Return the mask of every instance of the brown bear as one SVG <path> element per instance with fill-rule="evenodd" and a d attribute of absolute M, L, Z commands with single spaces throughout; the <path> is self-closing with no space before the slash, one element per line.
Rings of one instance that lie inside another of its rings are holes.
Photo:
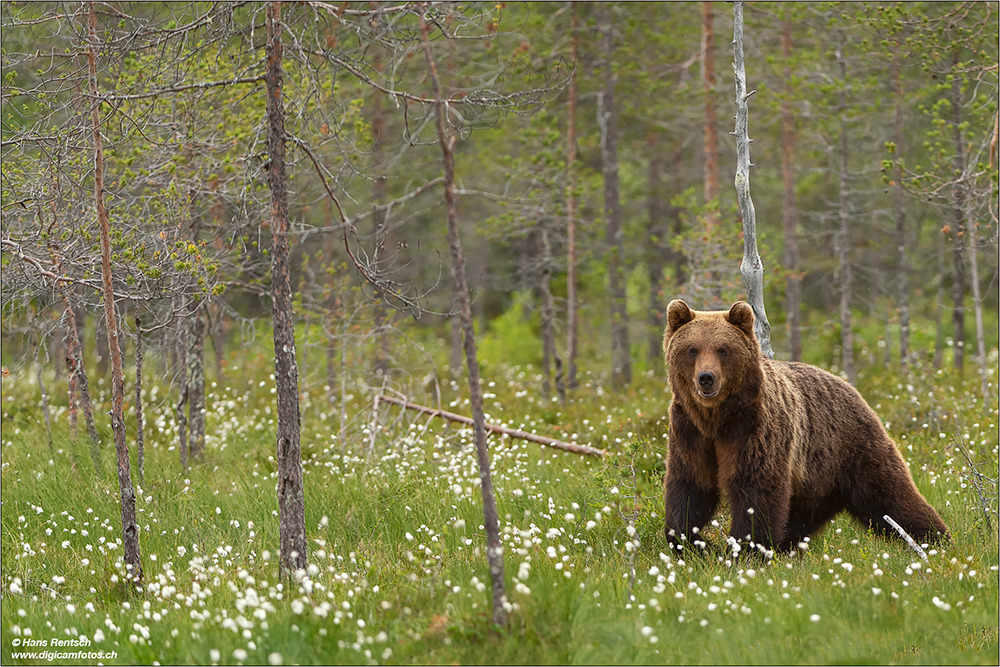
<path fill-rule="evenodd" d="M 889 515 L 918 542 L 931 542 L 948 534 L 946 525 L 917 490 L 902 457 L 873 410 L 853 387 L 828 372 L 807 364 L 770 360 L 762 355 L 754 331 L 754 314 L 747 302 L 737 302 L 727 311 L 704 312 L 691 310 L 684 301 L 674 300 L 668 305 L 664 350 L 673 397 L 670 407 L 669 449 L 665 482 L 665 531 L 671 543 L 698 540 L 697 534 L 714 513 L 722 492 L 727 496 L 732 514 L 730 539 L 749 541 L 762 551 L 791 549 L 844 508 L 862 524 L 881 534 L 897 535 L 882 516 Z"/>

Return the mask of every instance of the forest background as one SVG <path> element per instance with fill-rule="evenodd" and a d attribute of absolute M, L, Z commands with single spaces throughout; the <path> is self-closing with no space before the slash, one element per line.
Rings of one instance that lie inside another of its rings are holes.
<path fill-rule="evenodd" d="M 209 495 L 262 465 L 278 482 L 280 516 L 272 536 L 283 574 L 308 571 L 306 538 L 328 528 L 333 505 L 370 508 L 372 517 L 353 518 L 374 535 L 417 532 L 402 515 L 383 527 L 376 502 L 358 498 L 380 474 L 394 479 L 383 500 L 412 488 L 392 463 L 418 422 L 386 403 L 406 400 L 473 416 L 476 434 L 419 424 L 429 463 L 445 441 L 455 446 L 448 455 L 477 490 L 489 476 L 484 420 L 606 449 L 604 469 L 582 468 L 550 515 L 578 516 L 593 505 L 621 522 L 606 538 L 627 576 L 623 603 L 632 607 L 638 549 L 624 549 L 640 526 L 653 536 L 667 403 L 662 354 L 663 313 L 673 297 L 702 309 L 723 308 L 746 295 L 740 276 L 743 224 L 734 187 L 732 5 L 719 3 L 139 3 L 8 3 L 2 3 L 2 233 L 4 408 L 4 596 L 32 581 L 44 601 L 59 586 L 24 571 L 33 541 L 18 508 L 56 490 L 19 486 L 35 445 L 79 475 L 78 503 L 104 503 L 121 513 L 121 554 L 108 553 L 101 600 L 115 608 L 127 594 L 107 585 L 161 569 L 140 553 L 145 486 L 196 482 L 192 503 L 215 503 Z M 764 295 L 776 357 L 815 363 L 858 384 L 887 421 L 958 438 L 953 450 L 919 449 L 931 463 L 968 466 L 946 478 L 973 496 L 958 531 L 981 536 L 961 548 L 995 566 L 997 305 L 997 7 L 995 3 L 748 3 L 744 38 L 757 238 L 764 267 Z M 421 632 L 473 646 L 474 606 L 446 613 L 428 604 Z M 931 661 L 890 632 L 859 654 Z M 312 496 L 302 463 L 336 474 L 340 499 Z M 85 479 L 105 480 L 101 451 L 114 439 L 118 478 L 95 499 Z M 492 584 L 494 623 L 507 599 L 501 558 L 481 579 Z M 996 625 L 963 630 L 960 640 L 996 647 Z M 160 644 L 151 659 L 191 661 L 193 648 Z M 4 658 L 23 625 L 4 604 Z M 429 566 L 414 588 L 434 598 L 444 576 Z M 411 637 L 410 659 L 427 649 L 401 615 L 394 635 Z M 634 630 L 638 662 L 652 649 L 645 619 Z M 764 661 L 811 655 L 804 645 L 760 654 Z M 992 438 L 993 452 L 958 447 L 978 432 Z M 540 661 L 546 653 L 517 654 L 516 644 L 501 644 L 511 661 Z M 511 498 L 501 473 L 497 500 L 509 523 Z M 273 510 L 243 507 L 259 527 Z M 226 450 L 229 431 L 243 440 L 238 458 Z M 441 647 L 435 660 L 471 658 Z M 486 533 L 490 560 L 503 536 Z M 254 548 L 247 569 L 268 567 Z M 605 500 L 631 488 L 631 501 Z M 367 471 L 354 489 L 355 466 Z"/>

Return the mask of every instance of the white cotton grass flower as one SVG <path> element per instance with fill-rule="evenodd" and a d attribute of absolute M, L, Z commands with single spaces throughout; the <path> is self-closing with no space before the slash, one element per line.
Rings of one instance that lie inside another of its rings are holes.
<path fill-rule="evenodd" d="M 246 660 L 247 656 L 247 651 L 241 648 L 238 648 L 233 651 L 233 656 L 237 661 L 241 661 Z"/>
<path fill-rule="evenodd" d="M 812 614 L 810 617 L 810 621 L 813 622 L 819 622 L 821 619 L 820 615 L 816 614 Z"/>
<path fill-rule="evenodd" d="M 268 655 L 268 663 L 273 666 L 281 665 L 283 661 L 283 657 L 281 653 L 277 652 L 273 652 Z"/>

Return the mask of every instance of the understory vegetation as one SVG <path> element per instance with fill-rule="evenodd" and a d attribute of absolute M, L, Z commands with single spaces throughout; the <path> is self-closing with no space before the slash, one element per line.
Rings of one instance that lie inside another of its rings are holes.
<path fill-rule="evenodd" d="M 319 352 L 303 345 L 302 434 L 309 569 L 298 581 L 279 579 L 272 360 L 263 335 L 225 360 L 221 375 L 208 374 L 206 459 L 181 475 L 169 387 L 147 368 L 145 479 L 136 481 L 145 579 L 140 592 L 124 584 L 117 482 L 112 472 L 96 478 L 82 431 L 74 440 L 68 430 L 65 383 L 46 375 L 52 403 L 52 448 L 48 445 L 35 373 L 17 369 L 2 381 L 2 659 L 5 664 L 49 663 L 47 657 L 19 658 L 20 651 L 115 651 L 105 664 L 303 664 L 794 663 L 995 664 L 998 649 L 997 402 L 983 406 L 978 379 L 916 364 L 907 378 L 897 368 L 867 367 L 858 387 L 883 419 L 909 464 L 917 485 L 953 531 L 950 543 L 930 546 L 926 563 L 901 540 L 877 538 L 841 514 L 801 552 L 762 560 L 732 560 L 721 548 L 729 522 L 724 506 L 707 538 L 717 547 L 709 553 L 670 552 L 662 532 L 662 491 L 669 398 L 662 368 L 646 368 L 626 391 L 612 392 L 596 364 L 581 370 L 581 386 L 563 403 L 542 396 L 537 365 L 483 359 L 486 420 L 609 451 L 603 460 L 491 435 L 490 448 L 503 537 L 510 621 L 508 628 L 492 626 L 479 481 L 471 430 L 389 405 L 373 422 L 372 403 L 377 390 L 352 377 L 328 392 Z M 385 384 L 415 402 L 432 405 L 434 392 L 415 374 Z M 467 414 L 463 378 L 450 381 L 440 374 L 442 408 Z M 98 379 L 95 412 L 104 442 L 110 442 L 109 389 Z M 421 342 L 428 358 L 444 359 L 448 344 L 432 335 Z M 126 406 L 134 468 L 134 405 Z M 57 648 L 54 639 L 75 639 L 86 648 Z M 345 440 L 341 441 L 340 398 L 346 398 Z M 995 387 L 997 355 L 994 347 L 989 371 Z M 514 343 L 494 339 L 498 351 Z M 97 662 L 55 658 L 54 663 Z"/>

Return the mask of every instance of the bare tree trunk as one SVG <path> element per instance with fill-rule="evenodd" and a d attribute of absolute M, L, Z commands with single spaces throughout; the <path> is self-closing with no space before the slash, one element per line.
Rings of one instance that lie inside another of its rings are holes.
<path fill-rule="evenodd" d="M 786 305 L 790 360 L 801 361 L 802 350 L 801 333 L 801 278 L 799 274 L 799 256 L 798 235 L 799 215 L 796 198 L 794 157 L 795 145 L 795 124 L 790 104 L 787 99 L 782 101 L 781 110 L 782 171 L 784 190 L 783 206 L 784 252 L 785 267 L 789 274 L 786 291 L 787 298 Z M 786 92 L 788 96 L 792 95 L 790 62 L 792 46 L 791 32 L 792 23 L 787 21 L 783 23 L 782 40 L 783 55 L 786 62 L 785 70 Z"/>
<path fill-rule="evenodd" d="M 956 74 L 952 87 L 952 104 L 954 116 L 955 148 L 955 168 L 956 180 L 953 191 L 954 200 L 953 256 L 954 279 L 953 284 L 953 312 L 954 366 L 961 379 L 964 375 L 965 313 L 964 299 L 966 290 L 966 280 L 964 250 L 966 229 L 965 210 L 965 185 L 963 181 L 966 166 L 964 134 L 962 126 L 961 80 Z M 956 47 L 954 53 L 954 62 L 956 69 L 960 59 L 960 47 Z"/>
<path fill-rule="evenodd" d="M 848 164 L 848 142 L 846 120 L 846 92 L 842 89 L 839 95 L 840 132 L 839 211 L 839 230 L 836 238 L 840 294 L 840 312 L 842 347 L 842 368 L 852 386 L 856 381 L 853 352 L 852 316 L 850 306 L 850 301 L 852 286 L 852 270 L 850 258 L 849 215 L 848 192 L 849 185 Z M 844 37 L 842 31 L 836 51 L 836 56 L 843 86 L 847 85 L 846 61 L 843 53 L 844 45 Z"/>
<path fill-rule="evenodd" d="M 79 395 L 79 401 L 83 408 L 86 427 L 90 441 L 90 450 L 95 471 L 98 477 L 102 477 L 101 451 L 101 442 L 94 421 L 93 411 L 88 379 L 82 356 L 82 347 L 78 334 L 75 312 L 70 303 L 68 296 L 64 294 L 64 302 L 66 306 L 67 328 L 70 337 L 68 341 L 66 363 L 69 376 L 75 380 L 71 389 L 75 388 Z M 71 415 L 71 420 L 75 418 L 75 409 Z M 75 424 L 72 424 L 74 435 L 76 431 Z"/>
<path fill-rule="evenodd" d="M 663 301 L 663 273 L 665 262 L 663 249 L 666 239 L 661 193 L 663 189 L 661 174 L 662 153 L 657 132 L 650 130 L 647 135 L 647 147 L 649 152 L 647 192 L 647 202 L 648 214 L 646 260 L 649 283 L 649 300 L 647 321 L 648 357 L 648 368 L 654 368 L 654 360 L 659 360 L 663 353 L 663 338 L 665 307 Z"/>
<path fill-rule="evenodd" d="M 463 349 L 462 330 L 460 320 L 460 316 L 457 314 L 451 317 L 450 341 L 451 343 L 450 362 L 450 375 L 453 380 L 457 380 L 461 376 L 462 355 Z M 458 295 L 456 294 L 453 302 L 456 306 L 458 302 Z"/>
<path fill-rule="evenodd" d="M 489 565 L 492 585 L 492 619 L 495 624 L 503 626 L 507 621 L 503 548 L 499 533 L 499 520 L 490 468 L 490 463 L 486 440 L 485 420 L 473 323 L 461 241 L 459 236 L 456 200 L 454 185 L 454 137 L 448 139 L 445 126 L 447 112 L 442 101 L 442 94 L 429 39 L 430 28 L 420 15 L 424 49 L 430 73 L 436 101 L 436 120 L 439 142 L 443 153 L 444 173 L 444 188 L 447 216 L 449 248 L 453 264 L 460 319 L 464 333 L 464 346 L 469 377 L 470 403 L 473 415 L 475 439 L 483 498 L 484 522 L 487 538 L 487 560 Z"/>
<path fill-rule="evenodd" d="M 747 300 L 755 314 L 754 330 L 764 356 L 773 360 L 770 337 L 770 325 L 767 318 L 763 296 L 763 284 L 764 266 L 757 250 L 755 211 L 750 192 L 750 169 L 751 163 L 748 130 L 748 99 L 754 92 L 747 93 L 743 46 L 743 13 L 742 0 L 735 0 L 734 5 L 734 70 L 737 108 L 735 134 L 737 141 L 737 163 L 735 185 L 743 221 L 744 251 L 740 269 L 747 292 Z"/>
<path fill-rule="evenodd" d="M 137 313 L 135 319 L 136 331 L 135 360 L 136 368 L 135 391 L 135 407 L 137 427 L 137 436 L 136 440 L 137 450 L 137 460 L 138 474 L 140 482 L 144 482 L 144 467 L 145 463 L 144 444 L 144 432 L 142 390 L 142 368 L 143 356 L 141 318 Z"/>
<path fill-rule="evenodd" d="M 179 379 L 179 399 L 175 409 L 175 418 L 177 423 L 179 456 L 183 474 L 187 474 L 189 467 L 189 456 L 190 450 L 188 434 L 188 421 L 185 409 L 189 401 L 189 387 L 188 368 L 186 356 L 186 346 L 184 342 L 183 322 L 178 322 L 177 340 L 173 346 L 178 359 Z"/>
<path fill-rule="evenodd" d="M 383 166 L 382 148 L 385 129 L 385 122 L 382 106 L 382 92 L 375 90 L 374 97 L 372 119 L 372 133 L 373 137 L 372 154 L 374 212 L 373 216 L 374 232 L 374 249 L 371 257 L 377 275 L 382 272 L 381 260 L 385 244 L 387 228 L 387 211 L 380 206 L 385 202 L 386 178 L 382 172 Z M 390 340 L 386 318 L 386 309 L 379 291 L 373 296 L 376 300 L 374 323 L 375 329 L 378 334 L 378 344 L 375 367 L 376 374 L 381 375 L 389 371 L 389 358 L 391 353 Z M 382 65 L 381 54 L 377 53 L 374 63 L 375 70 L 381 73 Z"/>
<path fill-rule="evenodd" d="M 615 75 L 613 69 L 613 31 L 608 3 L 603 3 L 600 11 L 599 28 L 602 34 L 604 69 L 604 90 L 600 98 L 598 119 L 601 131 L 601 148 L 608 255 L 608 269 L 611 330 L 612 385 L 619 390 L 632 382 L 631 358 L 628 331 L 628 320 L 626 282 L 623 259 L 624 239 L 620 201 L 619 176 L 617 144 L 617 115 L 615 107 Z"/>
<path fill-rule="evenodd" d="M 989 409 L 989 401 L 990 395 L 988 377 L 988 369 L 985 345 L 985 335 L 978 269 L 978 229 L 979 223 L 972 221 L 968 228 L 969 242 L 970 280 L 972 291 L 976 330 L 977 352 L 977 358 L 981 383 L 981 389 L 985 408 Z"/>
<path fill-rule="evenodd" d="M 715 92 L 714 13 L 713 1 L 703 1 L 702 6 L 702 35 L 700 59 L 705 101 L 704 124 L 704 193 L 706 205 L 710 205 L 718 199 L 720 192 L 718 158 L 717 114 Z M 716 210 L 711 208 L 707 216 L 709 229 L 714 230 L 718 222 Z"/>
<path fill-rule="evenodd" d="M 34 361 L 36 373 L 36 378 L 39 386 L 48 443 L 51 457 L 54 461 L 55 453 L 51 429 L 51 421 L 49 408 L 48 393 L 45 387 L 43 379 L 43 371 L 42 366 L 39 361 L 39 356 L 43 345 L 44 335 L 39 331 Z"/>
<path fill-rule="evenodd" d="M 567 260 L 567 383 L 570 390 L 577 389 L 577 366 L 578 330 L 576 268 L 577 255 L 576 242 L 576 198 L 575 194 L 576 180 L 574 164 L 576 152 L 576 123 L 577 97 L 576 80 L 577 76 L 579 39 L 578 32 L 578 19 L 575 2 L 570 2 L 572 17 L 571 24 L 572 68 L 568 90 L 567 150 L 566 164 L 567 180 L 567 190 L 566 194 L 568 255 Z"/>
<path fill-rule="evenodd" d="M 562 385 L 562 362 L 556 350 L 554 324 L 555 310 L 551 286 L 551 279 L 553 261 L 548 227 L 549 223 L 546 214 L 542 211 L 538 226 L 541 261 L 541 278 L 540 282 L 541 300 L 541 312 L 543 347 L 543 393 L 546 397 L 550 397 L 551 389 L 550 379 L 553 363 L 556 369 L 556 383 L 560 401 L 564 401 L 564 389 Z"/>
<path fill-rule="evenodd" d="M 336 395 L 337 377 L 337 337 L 336 337 L 339 301 L 336 291 L 336 263 L 334 257 L 333 232 L 336 224 L 333 215 L 333 204 L 328 198 L 326 202 L 329 232 L 327 235 L 324 254 L 327 265 L 327 283 L 329 292 L 327 296 L 327 341 L 326 354 L 328 398 L 331 403 Z"/>
<path fill-rule="evenodd" d="M 289 268 L 289 228 L 285 165 L 285 133 L 282 84 L 281 2 L 269 2 L 266 6 L 266 69 L 268 144 L 270 163 L 268 182 L 271 195 L 272 269 L 272 310 L 277 400 L 277 445 L 280 554 L 281 568 L 285 576 L 306 567 L 307 553 L 300 437 L 300 416 L 298 398 L 298 375 L 294 331 L 294 317 Z"/>
<path fill-rule="evenodd" d="M 940 369 L 943 361 L 944 336 L 943 319 L 946 268 L 946 240 L 945 235 L 942 231 L 938 236 L 938 281 L 935 305 L 935 320 L 936 328 L 935 347 L 933 361 L 934 370 Z"/>
<path fill-rule="evenodd" d="M 204 457 L 205 423 L 204 407 L 205 403 L 204 342 L 204 322 L 200 311 L 196 310 L 190 324 L 186 361 L 188 369 L 188 399 L 189 449 L 192 458 L 201 461 Z"/>
<path fill-rule="evenodd" d="M 900 327 L 900 355 L 901 365 L 904 375 L 909 373 L 909 354 L 910 323 L 908 278 L 909 264 L 906 250 L 904 192 L 902 183 L 903 175 L 902 153 L 903 131 L 903 96 L 901 83 L 899 58 L 897 56 L 893 64 L 893 75 L 895 86 L 895 105 L 894 116 L 896 152 L 895 177 L 894 189 L 896 210 L 896 225 L 895 232 L 898 255 L 898 293 L 897 298 Z"/>
<path fill-rule="evenodd" d="M 91 105 L 91 115 L 94 149 L 94 196 L 100 229 L 104 310 L 107 329 L 107 338 L 111 359 L 112 385 L 112 401 L 111 424 L 114 437 L 121 502 L 122 534 L 124 560 L 130 579 L 137 584 L 142 580 L 143 573 L 139 543 L 139 530 L 135 516 L 135 493 L 131 478 L 129 454 L 127 445 L 123 410 L 124 396 L 124 377 L 122 357 L 119 343 L 111 267 L 111 247 L 109 218 L 104 202 L 104 160 L 99 111 L 100 103 L 95 99 Z M 91 95 L 96 98 L 98 94 L 95 46 L 97 39 L 97 15 L 95 3 L 91 2 L 89 33 L 90 42 L 88 50 L 90 90 Z"/>

